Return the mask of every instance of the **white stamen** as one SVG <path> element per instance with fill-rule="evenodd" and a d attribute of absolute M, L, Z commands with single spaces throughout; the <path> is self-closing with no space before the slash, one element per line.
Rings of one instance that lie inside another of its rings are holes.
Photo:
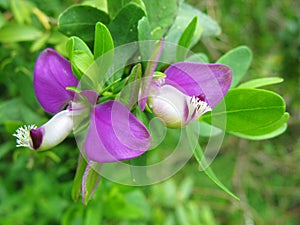
<path fill-rule="evenodd" d="M 192 98 L 191 96 L 188 106 L 189 110 L 189 114 L 187 120 L 187 122 L 189 122 L 196 118 L 198 118 L 205 113 L 212 110 L 210 106 L 209 106 L 207 102 L 200 100 L 200 98 L 193 96 Z"/>
<path fill-rule="evenodd" d="M 16 147 L 26 147 L 31 148 L 31 142 L 30 131 L 31 129 L 35 129 L 38 127 L 35 125 L 24 125 L 24 126 L 17 129 L 15 134 L 12 135 L 17 138 L 16 143 Z"/>

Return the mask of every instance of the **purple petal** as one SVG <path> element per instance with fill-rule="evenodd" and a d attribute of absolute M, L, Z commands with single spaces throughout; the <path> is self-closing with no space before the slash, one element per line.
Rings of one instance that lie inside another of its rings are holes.
<path fill-rule="evenodd" d="M 35 150 L 37 150 L 41 145 L 43 141 L 44 128 L 43 130 L 43 128 L 38 128 L 36 129 L 31 129 L 30 131 L 30 135 L 32 142 L 32 148 Z"/>
<path fill-rule="evenodd" d="M 46 112 L 54 114 L 62 110 L 65 105 L 74 98 L 74 92 L 68 91 L 67 92 L 66 87 L 71 86 L 77 86 L 78 82 L 77 78 L 73 74 L 71 68 L 71 64 L 64 58 L 60 55 L 55 50 L 48 48 L 41 53 L 37 59 L 34 70 L 34 80 L 33 78 L 35 92 L 38 100 L 41 105 Z"/>
<path fill-rule="evenodd" d="M 143 77 L 141 89 L 140 93 L 138 97 L 138 104 L 141 110 L 143 111 L 145 108 L 149 93 L 153 77 L 154 73 L 155 70 L 158 63 L 158 61 L 162 53 L 163 49 L 164 42 L 164 38 L 162 38 L 158 44 L 159 45 L 155 46 L 153 51 L 148 62 L 144 77 Z"/>
<path fill-rule="evenodd" d="M 224 96 L 227 92 L 230 86 L 232 78 L 232 70 L 228 66 L 220 64 L 209 64 L 189 62 L 181 62 L 171 65 L 165 72 L 166 76 L 166 84 L 169 84 L 173 86 L 190 96 L 201 96 L 205 95 L 205 98 L 208 103 L 210 107 L 214 107 L 218 102 L 222 100 Z"/>
<path fill-rule="evenodd" d="M 121 103 L 117 101 L 109 101 L 95 106 L 91 113 L 91 118 L 85 145 L 85 150 L 88 158 L 93 161 L 100 162 L 114 162 L 134 158 L 144 153 L 149 147 L 151 143 L 151 137 L 149 132 L 145 126 Z"/>

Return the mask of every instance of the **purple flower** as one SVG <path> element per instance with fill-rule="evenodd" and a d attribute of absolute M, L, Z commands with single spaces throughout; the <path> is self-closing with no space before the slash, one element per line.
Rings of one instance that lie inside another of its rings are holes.
<path fill-rule="evenodd" d="M 71 91 L 67 91 L 66 88 L 70 86 L 77 86 L 79 82 L 75 76 L 73 75 L 70 63 L 58 53 L 55 50 L 47 48 L 41 53 L 37 59 L 34 70 L 34 75 L 33 79 L 36 96 L 39 102 L 45 111 L 52 114 L 58 113 L 60 111 L 74 98 L 75 93 Z"/>
<path fill-rule="evenodd" d="M 148 96 L 146 95 L 150 107 L 159 119 L 160 118 L 169 128 L 177 128 L 182 127 L 197 119 L 206 112 L 211 111 L 214 106 L 223 99 L 230 86 L 232 78 L 232 71 L 228 66 L 220 64 L 210 64 L 190 62 L 179 62 L 169 66 L 164 73 L 165 73 L 165 77 L 153 78 L 153 73 L 149 75 L 152 82 L 149 82 L 150 86 L 150 91 Z M 144 104 L 139 104 L 141 109 L 146 108 Z M 141 94 L 140 96 L 146 96 Z"/>
<path fill-rule="evenodd" d="M 150 146 L 151 138 L 148 130 L 123 104 L 117 101 L 110 101 L 96 105 L 91 111 L 91 118 L 85 145 L 86 154 L 87 154 L 90 160 L 100 162 L 110 162 L 129 159 L 139 156 L 147 150 Z"/>
<path fill-rule="evenodd" d="M 138 156 L 142 154 L 149 148 L 151 140 L 150 134 L 146 127 L 120 102 L 113 100 L 96 105 L 98 94 L 91 90 L 86 90 L 76 96 L 74 92 L 65 89 L 70 86 L 77 86 L 79 82 L 72 72 L 70 63 L 53 49 L 45 49 L 39 56 L 36 62 L 34 73 L 34 87 L 37 98 L 39 102 L 45 111 L 53 114 L 57 113 L 49 122 L 38 128 L 33 125 L 19 128 L 14 135 L 17 137 L 17 147 L 24 146 L 36 150 L 45 150 L 55 146 L 65 139 L 75 126 L 73 121 L 85 115 L 81 115 L 89 112 L 90 122 L 84 146 L 85 152 L 89 160 L 97 162 L 111 162 L 130 159 Z M 82 98 L 86 99 L 82 103 Z M 90 103 L 87 106 L 86 102 Z M 64 109 L 67 105 L 67 109 L 63 110 Z"/>
<path fill-rule="evenodd" d="M 33 150 L 46 150 L 51 148 L 62 142 L 69 134 L 73 129 L 73 123 L 72 112 L 68 110 L 63 110 L 50 119 L 47 123 L 38 128 L 34 125 L 25 126 L 18 129 L 14 135 L 17 139 L 17 147 L 27 147 Z"/>

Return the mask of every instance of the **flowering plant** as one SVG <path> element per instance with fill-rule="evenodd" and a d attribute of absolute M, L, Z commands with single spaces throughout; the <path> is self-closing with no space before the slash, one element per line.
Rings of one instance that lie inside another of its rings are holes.
<path fill-rule="evenodd" d="M 274 137 L 284 132 L 289 115 L 285 111 L 285 103 L 280 95 L 260 87 L 280 82 L 280 78 L 259 79 L 239 84 L 250 65 L 252 54 L 248 47 L 241 46 L 231 50 L 214 63 L 209 62 L 204 54 L 190 52 L 191 48 L 205 36 L 217 35 L 221 30 L 214 20 L 187 4 L 173 0 L 159 1 L 162 6 L 158 9 L 151 0 L 121 2 L 109 3 L 105 9 L 100 5 L 74 5 L 65 10 L 58 19 L 58 30 L 68 37 L 65 50 L 48 48 L 41 52 L 36 61 L 33 78 L 35 94 L 41 106 L 48 113 L 56 115 L 38 129 L 35 125 L 21 126 L 14 135 L 17 139 L 17 147 L 26 147 L 39 151 L 48 150 L 62 142 L 73 130 L 80 152 L 72 193 L 75 201 L 82 195 L 83 203 L 88 202 L 101 176 L 126 184 L 141 185 L 156 183 L 169 177 L 177 171 L 194 155 L 202 170 L 220 187 L 234 198 L 238 198 L 225 187 L 216 177 L 209 166 L 221 145 L 225 133 L 253 140 L 260 140 Z M 176 161 L 163 160 L 160 166 L 153 169 L 157 162 L 150 164 L 152 154 L 161 154 L 163 139 L 171 139 L 167 134 L 173 131 L 177 132 L 175 136 L 178 143 L 175 149 Z M 210 137 L 204 153 L 201 147 L 198 137 Z M 169 11 L 161 15 L 158 11 Z M 129 175 L 125 173 L 127 169 L 129 164 Z M 129 160 L 128 164 L 119 161 Z M 177 161 L 183 162 L 180 166 Z"/>

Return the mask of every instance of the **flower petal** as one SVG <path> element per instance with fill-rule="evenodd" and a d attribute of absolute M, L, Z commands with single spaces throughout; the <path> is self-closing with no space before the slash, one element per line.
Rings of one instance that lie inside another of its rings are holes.
<path fill-rule="evenodd" d="M 109 101 L 95 106 L 91 113 L 91 119 L 84 147 L 87 156 L 90 160 L 98 162 L 114 162 L 134 158 L 144 153 L 149 147 L 151 143 L 151 137 L 149 132 L 145 126 L 121 103 L 117 101 Z"/>
<path fill-rule="evenodd" d="M 77 86 L 78 82 L 77 78 L 73 74 L 71 68 L 71 64 L 64 58 L 60 55 L 55 50 L 48 48 L 41 53 L 37 59 L 34 70 L 34 80 L 33 78 L 35 92 L 38 100 L 41 105 L 46 112 L 54 114 L 62 110 L 62 109 L 69 101 L 73 99 L 74 93 L 66 90 L 66 87 L 71 86 Z"/>
<path fill-rule="evenodd" d="M 210 107 L 214 107 L 218 102 L 222 100 L 224 96 L 227 92 L 230 86 L 232 78 L 232 70 L 228 66 L 220 64 L 209 64 L 190 62 L 180 62 L 171 65 L 165 72 L 166 76 L 167 75 L 165 83 L 173 86 L 190 96 L 199 96 L 203 93 Z"/>
<path fill-rule="evenodd" d="M 177 128 L 181 127 L 185 125 L 185 121 L 188 115 L 188 110 L 186 100 L 188 96 L 181 92 L 173 86 L 169 85 L 163 85 L 162 87 L 156 88 L 150 92 L 152 92 L 149 97 L 150 106 L 157 117 L 161 119 L 168 127 L 173 128 Z"/>
<path fill-rule="evenodd" d="M 72 132 L 73 128 L 73 114 L 71 111 L 67 110 L 63 110 L 54 116 L 46 123 L 42 126 L 36 129 L 31 129 L 30 134 L 33 144 L 35 144 L 36 145 L 32 147 L 36 150 L 46 150 L 54 147 L 59 144 Z"/>

